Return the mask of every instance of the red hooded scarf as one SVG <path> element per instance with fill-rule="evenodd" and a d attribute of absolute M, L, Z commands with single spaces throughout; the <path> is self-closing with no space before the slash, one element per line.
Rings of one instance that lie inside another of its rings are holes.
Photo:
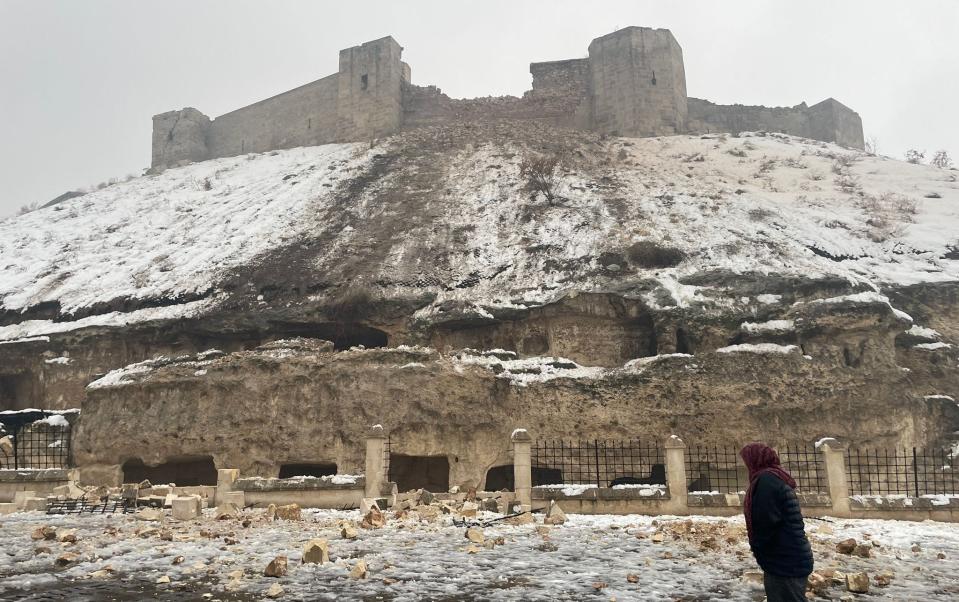
<path fill-rule="evenodd" d="M 749 472 L 749 484 L 744 501 L 744 512 L 749 540 L 752 539 L 752 497 L 759 477 L 763 474 L 770 474 L 785 482 L 792 489 L 796 489 L 796 483 L 792 476 L 781 466 L 777 452 L 767 445 L 762 443 L 750 443 L 741 450 L 740 455 Z"/>

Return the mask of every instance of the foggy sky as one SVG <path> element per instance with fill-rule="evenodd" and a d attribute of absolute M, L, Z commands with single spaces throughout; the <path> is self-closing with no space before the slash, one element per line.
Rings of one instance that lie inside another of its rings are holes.
<path fill-rule="evenodd" d="M 628 25 L 669 28 L 683 48 L 688 94 L 715 102 L 793 106 L 804 100 L 811 105 L 831 96 L 860 113 L 867 139 L 877 137 L 881 153 L 900 158 L 907 148 L 946 149 L 959 162 L 959 2 L 949 0 L 877 1 L 677 1 L 668 2 L 579 0 L 389 1 L 311 2 L 287 0 L 254 1 L 0 0 L 0 219 L 28 202 L 45 202 L 67 190 L 90 186 L 114 177 L 140 173 L 150 164 L 152 115 L 190 105 L 213 117 L 337 71 L 338 50 L 390 34 L 402 45 L 416 85 L 435 84 L 453 98 L 522 93 L 530 87 L 529 62 L 585 57 L 589 40 Z"/>

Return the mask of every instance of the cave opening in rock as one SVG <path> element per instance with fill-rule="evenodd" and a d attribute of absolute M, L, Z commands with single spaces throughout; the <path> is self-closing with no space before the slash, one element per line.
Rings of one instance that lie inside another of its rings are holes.
<path fill-rule="evenodd" d="M 514 466 L 513 464 L 493 467 L 487 471 L 484 490 L 488 491 L 499 491 L 501 490 L 514 491 Z"/>
<path fill-rule="evenodd" d="M 325 322 L 321 323 L 274 323 L 272 331 L 276 334 L 283 337 L 299 337 L 323 339 L 332 342 L 335 350 L 339 351 L 358 346 L 369 348 L 384 347 L 388 345 L 388 334 L 381 330 L 357 323 L 349 322 Z"/>
<path fill-rule="evenodd" d="M 314 477 L 331 476 L 337 474 L 337 465 L 334 463 L 289 463 L 280 465 L 279 478 L 289 478 L 299 476 L 310 476 Z"/>
<path fill-rule="evenodd" d="M 148 466 L 139 458 L 131 458 L 124 462 L 122 466 L 124 483 L 137 483 L 147 479 L 153 484 L 163 484 L 174 483 L 179 486 L 217 485 L 217 471 L 212 456 L 194 456 L 188 457 L 173 458 L 156 466 Z"/>
<path fill-rule="evenodd" d="M 16 374 L 4 374 L 0 375 L 0 410 L 19 410 L 31 407 L 41 407 L 40 405 L 31 403 L 32 397 L 32 386 L 33 380 L 31 375 L 27 373 L 20 373 Z"/>
<path fill-rule="evenodd" d="M 692 352 L 690 342 L 687 332 L 682 328 L 678 328 L 676 331 L 676 353 L 691 354 Z"/>
<path fill-rule="evenodd" d="M 447 492 L 449 488 L 449 476 L 450 468 L 447 456 L 415 456 L 395 454 L 390 453 L 389 480 L 397 483 L 397 487 L 400 492 L 418 489 L 425 489 L 432 492 Z"/>
<path fill-rule="evenodd" d="M 534 487 L 543 485 L 564 484 L 562 470 L 560 469 L 544 467 L 532 467 L 531 471 L 532 475 L 532 486 Z"/>

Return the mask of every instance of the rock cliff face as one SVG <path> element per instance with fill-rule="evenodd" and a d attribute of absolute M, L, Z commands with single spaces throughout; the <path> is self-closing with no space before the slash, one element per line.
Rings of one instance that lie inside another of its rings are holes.
<path fill-rule="evenodd" d="M 861 445 L 935 445 L 948 442 L 957 424 L 959 314 L 959 190 L 954 171 L 905 164 L 825 144 L 781 135 L 683 136 L 649 139 L 605 138 L 526 122 L 427 127 L 369 145 L 330 145 L 204 162 L 129 181 L 0 224 L 0 407 L 82 408 L 75 459 L 110 475 L 128 458 L 157 463 L 174 458 L 212 455 L 217 465 L 270 476 L 285 462 L 334 461 L 342 471 L 360 468 L 362 432 L 374 421 L 385 425 L 404 454 L 447 456 L 453 481 L 479 483 L 490 466 L 508 463 L 508 435 L 515 426 L 529 428 L 535 437 L 611 438 L 676 433 L 693 442 L 737 442 L 753 438 L 796 441 L 836 435 Z M 519 164 L 532 154 L 558 155 L 552 201 L 528 190 Z"/>

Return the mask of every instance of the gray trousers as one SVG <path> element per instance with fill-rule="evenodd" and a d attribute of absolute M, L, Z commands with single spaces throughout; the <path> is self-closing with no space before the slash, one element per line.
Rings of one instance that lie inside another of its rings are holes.
<path fill-rule="evenodd" d="M 808 577 L 792 578 L 794 577 L 779 577 L 764 571 L 764 577 L 763 581 L 767 602 L 806 602 L 806 598 L 805 594 Z"/>

